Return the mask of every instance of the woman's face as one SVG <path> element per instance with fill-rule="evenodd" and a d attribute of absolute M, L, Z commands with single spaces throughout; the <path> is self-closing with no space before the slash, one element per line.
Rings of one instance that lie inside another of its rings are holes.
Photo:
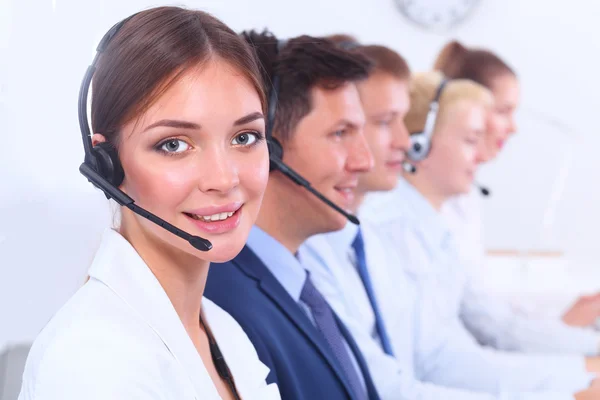
<path fill-rule="evenodd" d="M 132 244 L 141 236 L 144 242 L 165 245 L 165 249 L 185 252 L 211 262 L 223 262 L 234 258 L 241 250 L 257 217 L 268 177 L 268 154 L 264 133 L 265 126 L 259 94 L 248 79 L 223 60 L 215 59 L 188 71 L 174 84 L 140 117 L 126 124 L 122 129 L 119 142 L 119 154 L 126 176 L 121 187 L 137 204 L 184 231 L 208 239 L 214 246 L 208 253 L 197 250 L 186 241 L 170 233 L 144 218 L 124 209 L 121 230 Z"/>
<path fill-rule="evenodd" d="M 431 151 L 428 157 L 417 165 L 417 176 L 423 176 L 433 187 L 434 192 L 444 199 L 460 194 L 466 193 L 471 189 L 478 160 L 479 143 L 484 134 L 486 127 L 487 110 L 483 105 L 470 101 L 463 100 L 451 105 L 437 124 L 432 139 Z"/>
<path fill-rule="evenodd" d="M 516 130 L 516 126 L 514 116 L 519 100 L 519 85 L 517 80 L 512 74 L 504 74 L 495 78 L 492 83 L 491 89 L 494 96 L 495 104 L 494 108 L 490 114 L 488 119 L 487 130 L 484 140 L 484 144 L 486 156 L 485 161 L 494 159 L 510 137 Z"/>

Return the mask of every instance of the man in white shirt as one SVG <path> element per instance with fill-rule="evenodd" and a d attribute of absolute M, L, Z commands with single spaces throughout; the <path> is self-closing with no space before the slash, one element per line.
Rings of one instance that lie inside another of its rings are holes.
<path fill-rule="evenodd" d="M 316 284 L 351 331 L 366 358 L 382 399 L 394 399 L 403 396 L 416 399 L 573 399 L 571 393 L 589 385 L 592 377 L 585 372 L 583 360 L 565 357 L 523 357 L 496 353 L 481 349 L 455 320 L 440 317 L 435 297 L 431 299 L 421 296 L 420 290 L 401 269 L 401 260 L 390 248 L 396 245 L 390 239 L 379 235 L 363 218 L 360 233 L 356 227 L 348 225 L 343 231 L 314 237 L 301 249 L 300 259 L 311 272 Z M 390 190 L 395 186 L 399 167 L 408 144 L 408 135 L 402 121 L 409 107 L 407 92 L 408 68 L 404 77 L 380 70 L 358 86 L 367 119 L 365 131 L 375 162 L 374 171 L 361 176 L 358 189 L 364 194 L 371 190 Z M 392 123 L 382 127 L 373 116 L 393 114 Z M 577 394 L 576 399 L 594 398 L 591 390 Z M 432 383 L 466 389 L 462 390 L 433 385 Z M 368 277 L 364 276 L 364 263 L 368 266 Z M 364 248 L 360 250 L 360 237 L 364 238 Z M 390 207 L 390 217 L 395 213 Z"/>

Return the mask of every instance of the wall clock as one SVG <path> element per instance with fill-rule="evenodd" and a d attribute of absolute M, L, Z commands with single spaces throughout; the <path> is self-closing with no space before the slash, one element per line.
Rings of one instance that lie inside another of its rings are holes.
<path fill-rule="evenodd" d="M 470 16 L 481 0 L 394 0 L 404 16 L 412 22 L 427 30 L 440 32 L 447 31 L 457 26 L 466 20 Z"/>

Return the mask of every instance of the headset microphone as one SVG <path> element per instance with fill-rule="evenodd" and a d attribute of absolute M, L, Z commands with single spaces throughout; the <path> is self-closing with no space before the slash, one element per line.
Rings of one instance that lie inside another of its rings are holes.
<path fill-rule="evenodd" d="M 474 183 L 474 186 L 479 190 L 482 195 L 487 197 L 491 195 L 491 194 L 490 190 L 486 187 L 477 183 Z"/>
<path fill-rule="evenodd" d="M 279 90 L 279 85 L 280 77 L 275 73 L 272 82 L 272 86 L 270 91 L 266 127 L 266 133 L 269 152 L 270 164 L 270 170 L 277 170 L 298 185 L 303 187 L 327 205 L 342 215 L 355 225 L 359 225 L 360 221 L 356 216 L 349 213 L 337 205 L 318 191 L 303 177 L 283 162 L 283 148 L 280 142 L 272 136 L 272 131 L 274 126 Z M 286 40 L 279 40 L 277 44 L 277 55 L 286 44 Z"/>
<path fill-rule="evenodd" d="M 416 166 L 406 161 L 402 163 L 402 167 L 404 171 L 404 172 L 412 174 L 416 173 L 417 169 Z"/>
<path fill-rule="evenodd" d="M 279 159 L 275 157 L 270 158 L 271 163 L 275 165 L 275 168 L 291 179 L 293 181 L 300 186 L 304 187 L 306 189 L 326 204 L 334 209 L 338 212 L 343 215 L 351 222 L 357 225 L 360 223 L 357 217 L 347 212 L 341 208 L 311 186 L 309 182 L 288 166 Z"/>
<path fill-rule="evenodd" d="M 99 55 L 105 50 L 110 41 L 127 21 L 134 16 L 130 16 L 112 27 L 101 40 L 97 48 L 97 53 L 92 63 L 87 70 L 80 89 L 78 104 L 79 123 L 82 136 L 85 154 L 85 158 L 79 169 L 80 173 L 86 177 L 94 186 L 103 191 L 107 198 L 115 200 L 120 205 L 126 207 L 135 213 L 147 219 L 188 242 L 195 248 L 201 251 L 209 251 L 212 247 L 211 242 L 205 239 L 188 233 L 179 229 L 139 206 L 135 204 L 134 200 L 121 190 L 119 188 L 124 178 L 124 172 L 115 148 L 108 143 L 101 143 L 93 147 L 87 114 L 87 103 L 88 93 Z"/>

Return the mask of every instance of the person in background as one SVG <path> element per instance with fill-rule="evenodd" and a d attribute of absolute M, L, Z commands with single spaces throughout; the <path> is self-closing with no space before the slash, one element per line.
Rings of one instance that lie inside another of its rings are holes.
<path fill-rule="evenodd" d="M 355 341 L 316 287 L 302 265 L 297 253 L 302 243 L 312 235 L 342 229 L 347 219 L 343 212 L 351 207 L 359 173 L 370 168 L 372 161 L 363 133 L 364 117 L 355 83 L 367 77 L 370 65 L 367 58 L 338 48 L 328 40 L 303 35 L 284 42 L 267 32 L 259 33 L 252 31 L 242 35 L 254 46 L 262 64 L 265 82 L 270 84 L 270 111 L 267 126 L 272 126 L 272 146 L 281 145 L 282 157 L 271 147 L 272 170 L 259 217 L 250 234 L 247 245 L 233 261 L 212 266 L 206 289 L 206 296 L 230 313 L 240 324 L 256 347 L 259 357 L 272 370 L 266 381 L 277 383 L 283 399 L 304 400 L 379 399 L 368 367 Z M 304 178 L 312 187 L 341 208 L 339 213 L 299 184 Z M 290 168 L 302 177 L 290 172 Z"/>
<path fill-rule="evenodd" d="M 395 245 L 384 237 L 380 237 L 377 228 L 362 217 L 360 228 L 348 223 L 342 231 L 316 235 L 308 239 L 300 249 L 299 256 L 317 286 L 349 329 L 366 358 L 381 397 L 389 399 L 573 399 L 570 390 L 536 390 L 544 380 L 552 380 L 552 373 L 547 370 L 536 375 L 531 369 L 547 360 L 543 358 L 528 361 L 492 356 L 483 351 L 477 344 L 461 335 L 449 336 L 450 328 L 441 320 L 420 304 L 417 291 L 402 271 L 401 262 L 389 248 Z M 351 36 L 337 35 L 333 38 L 342 46 L 369 57 L 374 63 L 374 68 L 367 80 L 358 83 L 359 92 L 366 118 L 365 133 L 374 161 L 374 168 L 360 175 L 352 210 L 357 210 L 366 194 L 375 191 L 389 192 L 396 186 L 409 143 L 407 130 L 403 120 L 410 107 L 408 88 L 409 70 L 403 58 L 390 49 L 380 46 L 360 46 Z M 477 85 L 455 83 L 453 101 L 460 100 L 459 92 L 464 98 L 485 99 L 485 90 L 481 89 L 483 96 L 468 92 L 469 87 Z M 448 368 L 451 378 L 438 385 L 434 382 L 437 378 L 427 373 L 427 363 L 430 370 Z M 383 218 L 394 215 L 394 205 L 380 210 Z M 595 392 L 590 390 L 576 394 L 578 399 L 590 398 Z M 531 375 L 530 381 L 511 380 L 524 372 Z M 520 392 L 518 386 L 531 388 L 531 393 Z M 556 371 L 561 357 L 549 370 Z M 432 332 L 423 332 L 426 327 L 434 328 Z M 427 351 L 415 352 L 415 346 Z M 479 121 L 482 127 L 485 121 L 481 117 Z M 429 325 L 417 322 L 429 320 Z M 462 122 L 469 125 L 469 119 Z"/>
<path fill-rule="evenodd" d="M 266 102 L 260 72 L 252 49 L 228 27 L 205 12 L 173 7 L 157 7 L 140 12 L 122 22 L 119 29 L 110 31 L 101 42 L 93 76 L 87 75 L 81 88 L 87 91 L 89 80 L 93 78 L 91 115 L 93 136 L 81 125 L 86 155 L 82 169 L 109 194 L 114 198 L 131 197 L 137 205 L 205 243 L 188 242 L 126 207 L 120 207 L 121 220 L 117 229 L 107 229 L 89 271 L 89 279 L 54 316 L 34 342 L 25 368 L 19 400 L 192 399 L 280 399 L 276 385 L 265 383 L 269 370 L 259 359 L 250 341 L 233 318 L 203 295 L 210 263 L 230 260 L 241 251 L 257 216 L 268 179 L 268 150 L 264 139 Z M 80 119 L 87 125 L 87 116 L 80 109 Z"/>
<path fill-rule="evenodd" d="M 513 310 L 507 302 L 485 294 L 478 283 L 479 270 L 484 264 L 485 256 L 481 210 L 481 192 L 472 187 L 468 194 L 459 195 L 448 200 L 442 208 L 442 214 L 453 231 L 469 279 L 461 311 L 462 320 L 479 342 L 499 349 L 526 352 L 573 353 L 593 356 L 600 354 L 600 335 L 590 329 L 581 329 L 593 324 L 600 315 L 600 294 L 582 297 L 559 319 L 529 317 Z M 450 79 L 469 79 L 486 87 L 493 93 L 495 104 L 489 116 L 486 132 L 481 143 L 479 164 L 494 160 L 516 131 L 515 114 L 519 100 L 519 83 L 515 72 L 498 56 L 486 49 L 469 49 L 455 40 L 444 46 L 435 62 L 434 67 Z"/>

